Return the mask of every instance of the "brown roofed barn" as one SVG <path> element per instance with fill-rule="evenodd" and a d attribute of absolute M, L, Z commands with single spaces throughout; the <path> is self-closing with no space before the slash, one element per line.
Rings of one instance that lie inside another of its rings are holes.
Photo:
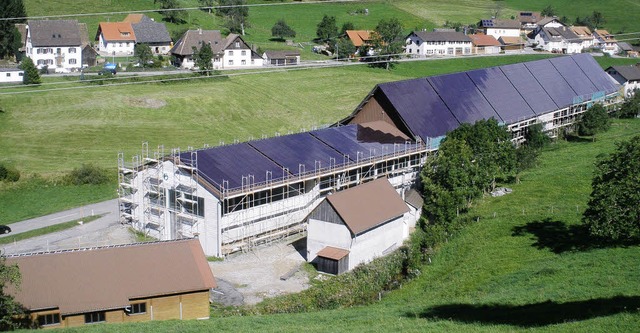
<path fill-rule="evenodd" d="M 41 326 L 52 327 L 69 327 L 101 322 L 130 322 L 173 319 L 207 319 L 209 315 L 209 291 L 216 286 L 214 278 L 199 242 L 195 239 L 139 244 L 17 256 L 7 258 L 7 264 L 17 264 L 23 277 L 19 290 L 12 289 L 8 290 L 27 309 L 33 320 Z"/>

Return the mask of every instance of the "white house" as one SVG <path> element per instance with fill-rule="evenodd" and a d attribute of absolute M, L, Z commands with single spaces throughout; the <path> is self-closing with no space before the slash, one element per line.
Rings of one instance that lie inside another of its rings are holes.
<path fill-rule="evenodd" d="M 468 55 L 472 54 L 472 40 L 462 32 L 448 31 L 426 32 L 424 31 L 414 31 L 406 37 L 405 54 L 419 56 L 427 56 L 438 55 L 447 56 Z"/>
<path fill-rule="evenodd" d="M 521 33 L 521 22 L 514 20 L 488 19 L 490 20 L 481 20 L 481 27 L 485 35 L 490 35 L 497 39 L 501 37 L 520 37 Z"/>
<path fill-rule="evenodd" d="M 546 51 L 556 53 L 567 53 L 572 54 L 581 52 L 583 48 L 583 40 L 573 32 L 573 30 L 565 26 L 556 28 L 550 27 L 542 27 L 535 37 L 535 41 L 538 45 L 538 47 L 543 49 Z"/>
<path fill-rule="evenodd" d="M 624 92 L 624 97 L 628 97 L 634 94 L 635 90 L 640 89 L 640 65 L 631 65 L 629 66 L 612 66 L 607 68 L 606 71 L 610 76 L 623 86 Z"/>
<path fill-rule="evenodd" d="M 582 48 L 584 49 L 588 49 L 594 47 L 595 43 L 595 39 L 591 31 L 588 27 L 584 26 L 571 26 L 570 28 L 580 39 L 582 44 Z"/>
<path fill-rule="evenodd" d="M 502 44 L 495 38 L 493 36 L 481 34 L 468 35 L 472 40 L 474 54 L 496 54 L 500 53 Z"/>
<path fill-rule="evenodd" d="M 222 38 L 220 31 L 214 30 L 189 30 L 178 40 L 170 51 L 176 58 L 176 65 L 187 69 L 194 68 L 195 64 L 195 59 L 193 49 L 199 50 L 203 44 L 209 44 L 213 52 L 213 56 L 212 61 L 214 69 L 245 68 L 253 68 L 263 66 L 263 58 L 258 54 L 237 34 L 230 34 L 226 38 Z"/>
<path fill-rule="evenodd" d="M 620 51 L 617 40 L 615 39 L 614 35 L 610 34 L 607 30 L 603 30 L 595 30 L 594 33 L 596 47 L 600 48 L 604 53 L 608 53 L 609 55 L 613 55 L 619 53 Z"/>
<path fill-rule="evenodd" d="M 308 217 L 307 260 L 318 264 L 318 270 L 333 274 L 340 274 L 372 259 L 389 253 L 401 245 L 403 241 L 408 235 L 411 227 L 405 215 L 410 211 L 407 205 L 386 178 L 380 178 L 370 182 L 330 195 L 315 208 Z"/>
<path fill-rule="evenodd" d="M 29 20 L 26 27 L 26 34 L 25 55 L 32 59 L 37 68 L 41 69 L 46 66 L 50 69 L 52 68 L 57 72 L 68 72 L 78 70 L 82 67 L 82 37 L 80 24 L 75 20 Z"/>
<path fill-rule="evenodd" d="M 24 72 L 23 70 L 18 68 L 12 67 L 0 67 L 0 84 L 3 83 L 21 83 L 23 82 Z"/>
<path fill-rule="evenodd" d="M 96 49 L 101 56 L 126 56 L 133 55 L 136 41 L 136 35 L 130 22 L 100 22 L 95 38 L 97 42 Z"/>

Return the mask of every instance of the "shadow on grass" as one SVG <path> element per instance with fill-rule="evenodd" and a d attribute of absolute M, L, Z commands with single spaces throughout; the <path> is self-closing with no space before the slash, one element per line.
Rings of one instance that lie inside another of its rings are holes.
<path fill-rule="evenodd" d="M 570 134 L 565 137 L 566 139 L 566 141 L 576 143 L 590 143 L 594 142 L 594 139 L 591 137 L 584 137 L 573 134 Z"/>
<path fill-rule="evenodd" d="M 626 246 L 637 245 L 638 241 L 625 241 L 615 242 L 593 237 L 590 235 L 587 227 L 583 225 L 568 225 L 561 221 L 554 221 L 549 218 L 539 221 L 533 221 L 528 223 L 523 226 L 517 226 L 512 229 L 512 236 L 523 236 L 527 233 L 533 235 L 538 239 L 531 245 L 540 249 L 548 249 L 557 254 L 569 251 L 587 251 L 593 249 Z"/>
<path fill-rule="evenodd" d="M 431 319 L 442 319 L 468 323 L 495 324 L 503 324 L 524 327 L 533 327 L 585 320 L 593 318 L 613 315 L 621 313 L 636 313 L 640 311 L 640 296 L 617 296 L 610 298 L 604 298 L 562 303 L 558 303 L 550 301 L 539 303 L 523 305 L 506 305 L 502 304 L 488 305 L 458 304 L 449 304 L 430 308 L 420 314 L 420 318 Z"/>

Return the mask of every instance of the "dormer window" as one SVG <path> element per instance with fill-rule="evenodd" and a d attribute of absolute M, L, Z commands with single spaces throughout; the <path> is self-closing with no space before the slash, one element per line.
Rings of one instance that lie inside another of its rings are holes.
<path fill-rule="evenodd" d="M 235 47 L 238 48 L 240 47 L 240 45 L 239 41 L 236 41 L 235 43 Z"/>

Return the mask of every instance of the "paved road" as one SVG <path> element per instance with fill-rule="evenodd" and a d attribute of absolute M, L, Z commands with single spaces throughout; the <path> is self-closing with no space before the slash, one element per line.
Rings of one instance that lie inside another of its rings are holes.
<path fill-rule="evenodd" d="M 4 254 L 12 254 L 70 249 L 81 247 L 89 247 L 121 244 L 134 242 L 135 239 L 128 230 L 128 227 L 120 224 L 118 216 L 118 200 L 114 199 L 32 219 L 10 224 L 13 232 L 0 236 L 10 238 L 16 234 L 35 229 L 79 219 L 87 216 L 104 214 L 104 216 L 89 223 L 77 226 L 60 232 L 48 234 L 0 246 Z"/>

